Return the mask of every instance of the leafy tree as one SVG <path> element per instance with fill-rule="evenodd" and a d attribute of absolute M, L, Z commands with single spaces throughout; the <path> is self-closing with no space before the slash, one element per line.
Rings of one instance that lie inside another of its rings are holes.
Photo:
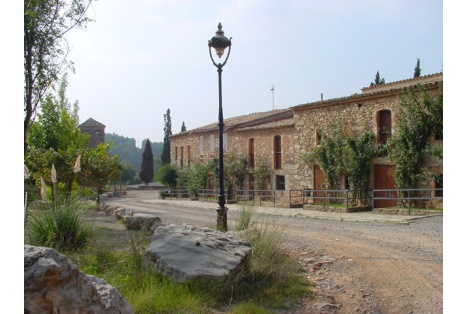
<path fill-rule="evenodd" d="M 401 95 L 401 100 L 397 109 L 397 127 L 398 131 L 393 135 L 387 143 L 388 149 L 388 156 L 395 166 L 394 175 L 396 185 L 398 189 L 412 189 L 417 188 L 419 182 L 434 175 L 423 171 L 422 167 L 423 159 L 434 155 L 437 158 L 442 158 L 442 148 L 435 147 L 431 145 L 429 139 L 434 134 L 442 135 L 443 129 L 443 85 L 440 83 L 437 95 L 432 95 L 425 90 L 421 85 L 418 85 L 419 94 L 413 89 L 407 88 L 405 94 Z"/>
<path fill-rule="evenodd" d="M 78 101 L 71 105 L 65 95 L 67 84 L 67 78 L 65 74 L 58 88 L 58 95 L 55 97 L 49 94 L 41 104 L 41 112 L 38 116 L 37 122 L 33 123 L 30 128 L 27 139 L 30 147 L 26 156 L 26 162 L 36 182 L 40 182 L 41 176 L 45 182 L 51 184 L 50 175 L 52 164 L 55 166 L 57 173 L 57 178 L 65 184 L 65 191 L 67 195 L 71 195 L 72 184 L 77 175 L 73 171 L 74 164 L 78 156 L 84 153 L 87 148 L 87 143 L 88 135 L 82 134 L 79 128 L 78 107 Z"/>
<path fill-rule="evenodd" d="M 171 162 L 170 154 L 170 143 L 169 136 L 172 135 L 171 119 L 170 114 L 170 109 L 167 109 L 167 113 L 165 114 L 164 115 L 164 132 L 163 147 L 161 155 L 162 164 L 164 165 Z"/>
<path fill-rule="evenodd" d="M 90 19 L 85 16 L 92 0 L 24 0 L 24 7 L 24 121 L 24 154 L 26 154 L 28 147 L 27 134 L 36 114 L 36 110 L 59 78 L 60 74 L 67 68 L 73 69 L 72 63 L 65 60 L 69 50 L 65 37 L 67 32 L 74 28 L 85 28 Z"/>
<path fill-rule="evenodd" d="M 255 168 L 253 168 L 254 184 L 255 189 L 258 190 L 265 190 L 267 187 L 268 180 L 271 170 L 269 166 L 267 161 L 263 159 L 261 159 L 257 161 Z"/>
<path fill-rule="evenodd" d="M 248 173 L 249 169 L 247 159 L 245 155 L 239 155 L 232 151 L 228 151 L 224 167 L 225 176 L 225 181 L 226 181 L 225 185 L 228 189 L 228 195 L 230 191 L 231 193 L 231 189 L 234 185 L 238 190 L 242 189 L 245 178 Z"/>
<path fill-rule="evenodd" d="M 185 124 L 185 123 L 184 121 L 181 128 L 181 132 L 186 132 L 187 130 Z"/>
<path fill-rule="evenodd" d="M 421 59 L 417 58 L 417 63 L 414 69 L 414 78 L 420 77 L 421 73 L 420 62 L 420 60 Z"/>
<path fill-rule="evenodd" d="M 176 186 L 177 182 L 177 172 L 178 172 L 176 167 L 169 163 L 162 166 L 158 172 L 157 176 L 157 180 L 165 185 L 170 186 L 168 187 L 173 188 Z"/>
<path fill-rule="evenodd" d="M 117 180 L 122 172 L 122 165 L 119 161 L 118 156 L 109 156 L 108 151 L 111 147 L 111 144 L 105 143 L 101 143 L 96 147 L 85 151 L 81 158 L 82 162 L 82 169 L 79 177 L 81 184 L 88 186 L 93 186 L 97 187 L 98 195 L 100 194 L 101 186 L 105 182 Z"/>
<path fill-rule="evenodd" d="M 153 165 L 153 154 L 150 140 L 148 139 L 147 139 L 144 151 L 142 155 L 142 159 L 141 168 L 139 175 L 141 180 L 147 185 L 148 185 L 148 183 L 153 181 L 154 172 Z"/>
<path fill-rule="evenodd" d="M 377 71 L 374 82 L 371 82 L 370 86 L 374 86 L 378 85 L 385 84 L 385 80 L 384 78 L 380 78 L 380 74 L 379 71 Z"/>

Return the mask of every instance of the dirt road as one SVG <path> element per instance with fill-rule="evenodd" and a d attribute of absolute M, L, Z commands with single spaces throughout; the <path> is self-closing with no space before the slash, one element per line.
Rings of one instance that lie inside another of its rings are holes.
<path fill-rule="evenodd" d="M 281 313 L 443 313 L 443 231 L 443 220 L 442 216 L 419 219 L 406 224 L 348 221 L 332 219 L 316 219 L 278 215 L 273 218 L 273 222 L 283 231 L 282 247 L 292 256 L 302 263 L 306 271 L 304 275 L 316 284 L 313 293 L 293 308 Z M 154 197 L 156 193 L 140 192 L 129 192 L 128 196 L 108 199 L 105 203 L 132 209 L 137 212 L 150 212 L 158 215 L 164 224 L 175 223 L 215 227 L 216 219 L 215 204 L 207 204 L 206 208 L 191 208 L 144 202 Z M 229 224 L 234 226 L 236 215 L 235 211 L 228 211 Z M 263 219 L 259 215 L 253 219 Z"/>

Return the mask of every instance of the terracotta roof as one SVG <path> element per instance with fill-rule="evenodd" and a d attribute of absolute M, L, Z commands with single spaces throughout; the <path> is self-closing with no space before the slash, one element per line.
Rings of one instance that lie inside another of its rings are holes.
<path fill-rule="evenodd" d="M 242 128 L 253 127 L 261 125 L 265 125 L 274 122 L 275 122 L 293 118 L 293 114 L 292 109 L 288 108 L 286 109 L 278 109 L 265 112 L 252 113 L 247 115 L 240 116 L 224 119 L 224 129 L 227 130 L 234 128 Z M 196 133 L 210 131 L 219 130 L 218 121 L 201 127 L 186 131 L 182 133 L 174 134 L 171 137 L 188 133 Z"/>
<path fill-rule="evenodd" d="M 105 125 L 91 118 L 90 118 L 84 122 L 83 123 L 78 126 L 80 127 L 106 127 Z"/>
<path fill-rule="evenodd" d="M 346 97 L 334 98 L 326 100 L 303 104 L 292 107 L 290 109 L 297 110 L 302 110 L 307 109 L 311 107 L 318 107 L 353 101 L 360 101 L 380 95 L 382 95 L 400 92 L 404 88 L 412 86 L 416 86 L 420 84 L 424 86 L 437 86 L 439 82 L 443 82 L 443 77 L 442 73 L 438 73 L 430 75 L 399 81 L 389 83 L 366 88 L 361 88 L 363 92 L 359 94 L 357 93 Z"/>
<path fill-rule="evenodd" d="M 267 123 L 261 124 L 255 126 L 249 127 L 245 127 L 237 129 L 237 131 L 244 131 L 257 130 L 270 129 L 274 129 L 288 127 L 294 126 L 295 119 L 293 118 Z"/>

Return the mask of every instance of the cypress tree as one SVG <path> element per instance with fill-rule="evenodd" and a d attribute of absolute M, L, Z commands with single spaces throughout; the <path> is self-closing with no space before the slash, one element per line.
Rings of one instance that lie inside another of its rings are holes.
<path fill-rule="evenodd" d="M 415 68 L 414 69 L 414 78 L 420 77 L 421 73 L 420 63 L 420 59 L 418 57 L 417 59 L 417 63 Z"/>
<path fill-rule="evenodd" d="M 181 132 L 183 132 L 187 131 L 185 124 L 185 123 L 184 121 L 181 128 Z"/>
<path fill-rule="evenodd" d="M 170 109 L 167 109 L 167 113 L 164 116 L 164 134 L 163 147 L 161 155 L 162 165 L 169 163 L 170 163 L 171 160 L 170 155 L 170 145 L 169 136 L 172 135 L 171 124 Z"/>
<path fill-rule="evenodd" d="M 154 174 L 153 163 L 153 155 L 152 150 L 151 143 L 149 139 L 147 139 L 144 151 L 142 155 L 142 160 L 140 173 L 139 175 L 141 180 L 147 185 L 148 185 L 148 183 L 153 181 Z"/>

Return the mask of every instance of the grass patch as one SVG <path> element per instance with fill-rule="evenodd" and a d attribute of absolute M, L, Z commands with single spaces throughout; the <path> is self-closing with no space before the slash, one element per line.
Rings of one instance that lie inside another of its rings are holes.
<path fill-rule="evenodd" d="M 28 218 L 25 224 L 25 230 L 29 243 L 33 245 L 50 247 L 62 251 L 69 251 L 76 250 L 85 246 L 90 232 L 89 228 L 84 224 L 82 216 L 82 209 L 79 203 L 69 198 L 60 198 L 56 204 L 48 203 L 40 210 L 28 213 Z"/>
<path fill-rule="evenodd" d="M 253 253 L 248 261 L 249 267 L 244 271 L 222 282 L 199 279 L 184 283 L 176 283 L 144 267 L 141 258 L 150 241 L 150 234 L 144 231 L 112 230 L 96 225 L 86 246 L 79 250 L 64 253 L 85 273 L 101 278 L 117 288 L 122 295 L 137 313 L 211 313 L 215 310 L 233 314 L 240 313 L 273 313 L 274 309 L 291 307 L 305 294 L 310 292 L 310 283 L 301 275 L 302 271 L 298 262 L 291 259 L 279 248 L 282 232 L 275 224 L 272 216 L 260 217 L 259 221 L 252 222 L 253 209 L 246 207 L 245 212 L 240 213 L 238 225 L 245 229 L 239 234 L 253 245 Z M 127 239 L 126 243 L 116 243 L 117 232 L 124 234 Z"/>

